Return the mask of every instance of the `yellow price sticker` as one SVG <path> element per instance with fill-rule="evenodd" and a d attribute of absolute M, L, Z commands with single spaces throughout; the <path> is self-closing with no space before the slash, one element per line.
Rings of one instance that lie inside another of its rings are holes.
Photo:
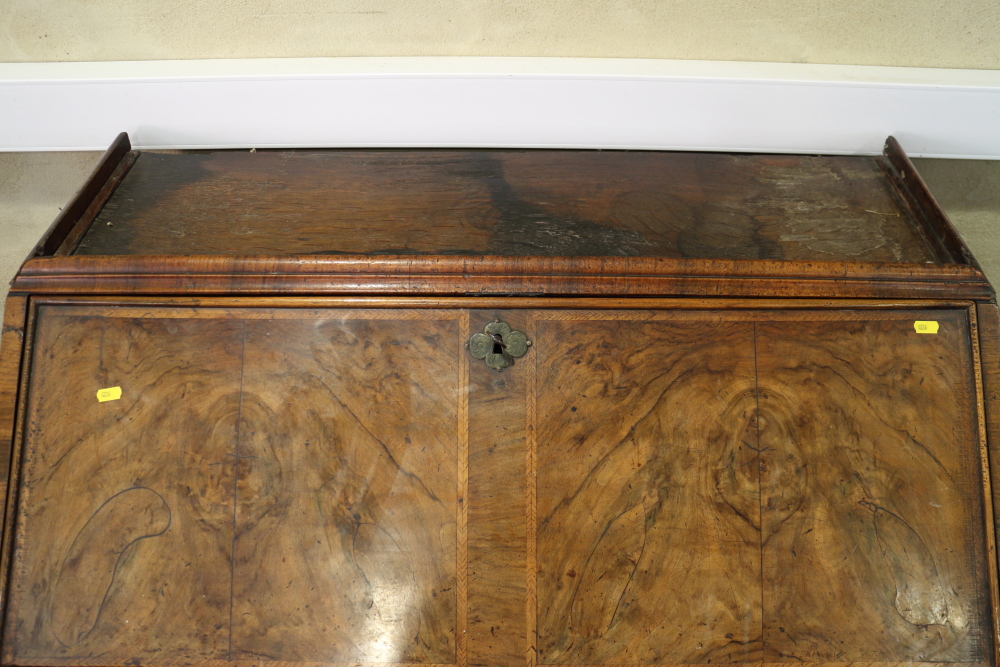
<path fill-rule="evenodd" d="M 914 321 L 914 328 L 917 334 L 937 334 L 939 330 L 939 323 L 936 321 Z"/>
<path fill-rule="evenodd" d="M 117 386 L 115 387 L 107 388 L 98 390 L 96 394 L 98 401 L 101 402 L 111 401 L 120 399 L 122 395 L 121 387 Z"/>

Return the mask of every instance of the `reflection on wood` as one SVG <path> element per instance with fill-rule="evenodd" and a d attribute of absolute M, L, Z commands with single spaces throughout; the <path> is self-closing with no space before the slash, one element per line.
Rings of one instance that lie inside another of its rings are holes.
<path fill-rule="evenodd" d="M 701 322 L 541 321 L 535 335 L 538 370 L 538 651 L 540 664 L 666 664 L 708 662 L 748 662 L 760 659 L 759 521 L 752 328 L 747 323 L 722 323 L 708 315 Z"/>
<path fill-rule="evenodd" d="M 60 317 L 45 307 L 39 316 L 21 485 L 21 511 L 18 522 L 4 648 L 4 661 L 32 664 L 58 658 L 82 662 L 99 658 L 105 664 L 124 664 L 131 660 L 197 661 L 227 658 L 233 466 L 239 383 L 241 323 L 214 320 L 131 319 Z M 122 386 L 122 399 L 98 404 L 95 392 L 108 386 Z"/>
<path fill-rule="evenodd" d="M 530 352 L 501 374 L 469 361 L 461 342 L 498 313 L 454 310 L 160 309 L 43 305 L 39 311 L 3 650 L 4 664 L 250 667 L 273 664 L 479 667 L 806 664 L 825 667 L 986 666 L 992 646 L 970 340 L 965 311 L 508 311 L 500 314 L 534 341 Z M 98 404 L 94 391 L 120 385 L 122 399 Z M 916 335 L 913 320 L 938 320 L 938 335 Z"/>
<path fill-rule="evenodd" d="M 873 322 L 788 322 L 757 325 L 762 461 L 765 659 L 812 662 L 893 661 L 986 661 L 989 651 L 987 596 L 984 567 L 976 554 L 983 554 L 981 494 L 968 333 L 964 311 L 916 313 L 908 320 Z M 941 321 L 939 335 L 916 335 L 913 328 L 913 319 Z"/>
<path fill-rule="evenodd" d="M 84 255 L 248 255 L 325 254 L 597 257 L 632 256 L 681 258 L 823 260 L 920 263 L 936 260 L 874 157 L 742 155 L 640 151 L 409 150 L 332 150 L 324 151 L 220 151 L 174 154 L 142 153 L 82 241 L 77 252 Z"/>
<path fill-rule="evenodd" d="M 458 581 L 456 576 L 458 327 L 456 320 L 354 320 L 338 321 L 252 321 L 247 326 L 236 514 L 232 654 L 234 659 L 267 659 L 289 661 L 454 663 Z"/>

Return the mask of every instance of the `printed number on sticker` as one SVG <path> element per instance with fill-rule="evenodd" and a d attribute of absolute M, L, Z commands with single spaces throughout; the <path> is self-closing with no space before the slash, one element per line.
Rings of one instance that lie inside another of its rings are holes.
<path fill-rule="evenodd" d="M 99 402 L 103 402 L 117 400 L 121 398 L 122 392 L 121 388 L 116 386 L 116 387 L 107 388 L 98 390 L 96 395 Z"/>
<path fill-rule="evenodd" d="M 939 323 L 936 321 L 914 321 L 914 328 L 917 334 L 937 334 L 939 329 Z"/>

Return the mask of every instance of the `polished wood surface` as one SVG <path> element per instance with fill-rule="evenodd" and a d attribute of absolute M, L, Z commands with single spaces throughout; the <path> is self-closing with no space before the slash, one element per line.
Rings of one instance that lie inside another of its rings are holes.
<path fill-rule="evenodd" d="M 953 261 L 964 264 L 976 265 L 976 261 L 954 226 L 938 203 L 919 173 L 896 139 L 890 135 L 885 143 L 884 154 L 877 159 L 892 184 L 903 200 L 904 206 L 918 224 L 917 228 L 930 248 L 934 248 L 938 256 L 950 257 Z"/>
<path fill-rule="evenodd" d="M 96 217 L 117 187 L 124 178 L 139 155 L 139 151 L 129 151 L 123 155 L 118 163 L 98 192 L 94 195 L 86 209 L 80 213 L 72 227 L 68 231 L 59 246 L 52 255 L 56 256 L 64 256 L 73 254 L 77 246 L 90 227 Z"/>
<path fill-rule="evenodd" d="M 529 487 L 526 440 L 533 425 L 528 416 L 530 393 L 533 386 L 534 364 L 516 362 L 501 373 L 491 370 L 482 362 L 471 360 L 468 370 L 469 502 L 469 557 L 468 665 L 520 667 L 526 664 L 534 645 L 529 636 L 528 600 L 529 552 L 526 540 L 528 520 L 527 491 Z M 462 340 L 498 316 L 496 311 L 472 310 Z M 513 328 L 524 331 L 533 329 L 529 312 L 505 311 L 504 316 Z"/>
<path fill-rule="evenodd" d="M 1000 388 L 1000 317 L 989 282 L 894 139 L 879 158 L 553 150 L 352 150 L 133 152 L 122 134 L 12 283 L 0 354 L 0 457 L 10 472 L 0 573 L 0 664 L 29 666 L 580 667 L 802 664 L 829 667 L 996 667 L 1000 634 L 995 515 Z M 533 346 L 500 374 L 463 348 L 470 335 L 499 317 L 525 333 Z M 916 320 L 937 322 L 936 334 L 917 333 Z M 121 398 L 100 402 L 97 391 L 120 388 Z"/>
<path fill-rule="evenodd" d="M 997 537 L 1000 537 L 1000 514 L 997 510 L 1000 505 L 1000 475 L 998 471 L 1000 459 L 1000 310 L 996 303 L 983 303 L 976 306 L 978 329 L 978 340 L 981 364 L 984 399 L 983 411 L 989 449 L 989 460 L 995 462 L 991 466 L 991 488 L 994 508 L 993 515 Z M 994 554 L 994 563 L 997 563 L 997 554 Z"/>
<path fill-rule="evenodd" d="M 23 297 L 8 297 L 5 302 L 2 327 L 0 334 L 0 498 L 6 500 L 11 450 L 15 427 L 15 418 L 19 385 L 25 327 L 27 315 L 27 299 Z"/>
<path fill-rule="evenodd" d="M 469 455 L 459 447 L 459 354 L 457 313 L 379 311 L 343 315 L 331 320 L 259 320 L 246 323 L 235 518 L 231 658 L 308 662 L 456 664 L 456 613 L 467 583 L 457 570 L 460 496 L 459 461 Z"/>
<path fill-rule="evenodd" d="M 238 413 L 242 324 L 238 321 L 155 318 L 61 317 L 57 309 L 43 308 L 38 317 L 21 466 L 20 496 L 6 614 L 2 659 L 8 664 L 98 657 L 107 664 L 124 664 L 138 656 L 166 661 L 225 658 L 228 652 L 232 529 L 232 490 Z M 121 400 L 98 403 L 95 392 L 114 385 L 122 388 Z"/>
<path fill-rule="evenodd" d="M 69 246 L 74 246 L 91 223 L 137 157 L 138 153 L 131 151 L 131 145 L 127 133 L 121 132 L 103 155 L 80 189 L 58 215 L 32 252 L 30 256 L 52 256 L 66 245 L 67 238 L 73 236 Z"/>
<path fill-rule="evenodd" d="M 537 462 L 538 646 L 540 664 L 681 664 L 711 662 L 758 662 L 761 658 L 761 586 L 753 338 L 752 325 L 703 316 L 674 322 L 607 312 L 589 320 L 582 314 L 554 312 L 537 324 L 534 347 L 539 368 Z"/>
<path fill-rule="evenodd" d="M 45 295 L 32 298 L 35 305 L 59 305 L 68 313 L 108 313 L 123 317 L 141 316 L 154 306 L 161 313 L 182 314 L 186 317 L 217 317 L 221 315 L 250 319 L 278 319 L 300 316 L 301 310 L 345 309 L 481 309 L 485 302 L 493 308 L 488 313 L 504 312 L 511 319 L 521 310 L 625 310 L 674 311 L 727 310 L 733 316 L 740 311 L 767 311 L 770 317 L 780 319 L 797 316 L 793 311 L 868 310 L 968 309 L 977 304 L 964 300 L 895 299 L 811 299 L 643 298 L 512 296 L 483 298 L 478 296 L 272 296 L 268 297 L 166 296 L 136 298 L 118 295 Z"/>
<path fill-rule="evenodd" d="M 971 265 L 911 264 L 819 261 L 799 262 L 768 260 L 704 260 L 643 257 L 636 258 L 506 257 L 320 257 L 299 255 L 260 257 L 193 256 L 189 257 L 81 257 L 35 258 L 25 263 L 12 285 L 12 293 L 83 294 L 302 295 L 337 294 L 526 296 L 544 295 L 630 297 L 655 296 L 826 298 L 932 298 L 991 299 L 994 291 L 979 269 Z"/>
<path fill-rule="evenodd" d="M 373 294 L 764 297 L 801 298 L 929 298 L 992 299 L 993 288 L 895 140 L 889 137 L 883 157 L 859 157 L 608 151 L 478 150 L 336 150 L 167 152 L 134 154 L 120 138 L 73 204 L 81 213 L 46 237 L 41 254 L 26 261 L 11 287 L 14 294 L 327 294 Z"/>
<path fill-rule="evenodd" d="M 390 150 L 143 152 L 76 250 L 84 255 L 305 254 L 563 256 L 631 256 L 730 259 L 821 260 L 918 263 L 954 261 L 926 242 L 910 209 L 904 205 L 876 158 L 676 153 L 642 151 Z"/>
<path fill-rule="evenodd" d="M 980 459 L 973 444 L 978 440 L 975 379 L 970 367 L 970 340 L 965 313 L 933 310 L 912 318 L 938 321 L 941 330 L 935 335 L 916 335 L 911 320 L 760 323 L 756 325 L 761 472 L 766 660 L 792 659 L 813 662 L 895 661 L 903 655 L 914 661 L 983 662 L 991 656 L 989 583 L 984 560 L 970 560 L 970 554 L 984 554 L 984 524 Z"/>
<path fill-rule="evenodd" d="M 702 664 L 994 664 L 992 535 L 985 532 L 977 389 L 968 308 L 859 310 L 838 302 L 801 310 L 717 309 L 710 299 L 688 308 L 581 310 L 585 302 L 547 309 L 383 308 L 249 308 L 250 300 L 220 300 L 199 307 L 110 300 L 103 306 L 67 299 L 65 304 L 40 302 L 18 484 L 20 498 L 3 637 L 4 664 L 174 665 L 178 664 L 663 665 Z M 530 335 L 533 348 L 502 373 L 491 371 L 462 348 L 467 336 L 498 316 Z M 119 384 L 123 399 L 98 404 L 94 391 Z M 914 332 L 917 319 L 940 322 L 934 336 Z"/>

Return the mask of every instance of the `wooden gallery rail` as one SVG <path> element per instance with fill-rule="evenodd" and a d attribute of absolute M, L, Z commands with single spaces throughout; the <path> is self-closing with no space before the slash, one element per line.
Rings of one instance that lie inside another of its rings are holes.
<path fill-rule="evenodd" d="M 0 660 L 5 665 L 453 665 L 457 666 L 770 664 L 997 665 L 998 586 L 991 454 L 1000 436 L 1000 315 L 987 279 L 894 139 L 881 158 L 609 151 L 453 150 L 132 151 L 123 133 L 21 268 L 7 300 L 0 353 L 0 440 L 7 487 L 2 558 Z"/>

